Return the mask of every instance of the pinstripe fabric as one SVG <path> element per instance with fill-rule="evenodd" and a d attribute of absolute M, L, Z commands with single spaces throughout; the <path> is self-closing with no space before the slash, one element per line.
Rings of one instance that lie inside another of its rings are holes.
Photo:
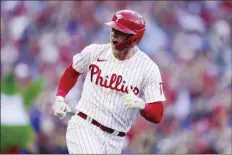
<path fill-rule="evenodd" d="M 102 124 L 115 130 L 123 132 L 128 132 L 132 124 L 135 120 L 139 112 L 137 109 L 126 109 L 122 103 L 122 97 L 126 92 L 126 87 L 132 86 L 139 97 L 143 98 L 148 103 L 156 101 L 164 101 L 165 97 L 161 88 L 161 77 L 158 66 L 144 53 L 139 50 L 132 58 L 121 61 L 117 60 L 114 56 L 110 44 L 106 44 L 100 45 L 96 44 L 92 44 L 83 49 L 81 53 L 76 54 L 73 58 L 73 68 L 80 73 L 86 72 L 86 77 L 81 98 L 76 107 L 77 110 L 82 112 L 93 118 Z M 122 137 L 115 136 L 104 132 L 97 136 L 94 134 L 90 134 L 86 128 L 91 128 L 92 124 L 89 124 L 88 127 L 83 127 L 79 121 L 79 126 L 73 125 L 70 123 L 67 132 L 67 141 L 70 153 L 77 152 L 92 153 L 90 152 L 99 153 L 120 153 L 122 145 Z M 95 134 L 100 129 L 95 129 Z M 100 136 L 104 135 L 104 137 Z"/>
<path fill-rule="evenodd" d="M 107 133 L 103 131 L 99 128 L 93 125 L 87 121 L 76 115 L 74 115 L 69 122 L 66 134 L 66 138 L 68 150 L 70 154 L 114 154 L 112 153 L 120 154 L 122 149 L 123 143 L 123 137 L 115 136 L 117 135 Z"/>
<path fill-rule="evenodd" d="M 102 148 L 104 139 L 101 139 L 103 134 L 105 133 L 98 128 L 97 128 L 85 120 L 78 116 L 73 116 L 71 120 L 69 122 L 66 135 L 67 146 L 70 154 L 104 154 L 105 152 L 103 146 Z"/>
<path fill-rule="evenodd" d="M 148 73 L 147 76 L 144 81 L 144 95 L 143 97 L 146 103 L 149 103 L 159 101 L 164 101 L 165 99 L 165 98 L 162 87 L 161 83 L 162 83 L 160 72 L 157 65 L 153 64 L 153 66 Z"/>

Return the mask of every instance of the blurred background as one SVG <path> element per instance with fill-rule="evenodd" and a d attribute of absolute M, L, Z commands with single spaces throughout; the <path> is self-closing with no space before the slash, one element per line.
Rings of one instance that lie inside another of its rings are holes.
<path fill-rule="evenodd" d="M 71 115 L 67 115 L 65 119 L 61 120 L 53 116 L 52 106 L 60 78 L 65 69 L 72 61 L 72 57 L 86 46 L 93 43 L 109 43 L 110 28 L 103 24 L 110 20 L 115 12 L 122 9 L 130 9 L 138 12 L 145 17 L 146 24 L 146 32 L 139 46 L 159 66 L 164 84 L 164 91 L 166 96 L 165 109 L 165 116 L 160 124 L 153 124 L 148 122 L 140 116 L 138 118 L 125 139 L 123 153 L 209 153 L 222 153 L 231 154 L 232 126 L 231 74 L 232 49 L 231 51 L 232 3 L 228 1 L 191 1 L 187 2 L 179 1 L 123 1 L 1 1 L 1 153 L 67 153 L 65 138 L 67 122 Z M 84 75 L 66 97 L 73 109 L 78 102 L 84 80 Z"/>

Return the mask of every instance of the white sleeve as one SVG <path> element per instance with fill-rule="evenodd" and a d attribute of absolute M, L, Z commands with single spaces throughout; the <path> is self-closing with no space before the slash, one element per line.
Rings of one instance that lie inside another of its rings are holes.
<path fill-rule="evenodd" d="M 163 91 L 161 75 L 158 66 L 154 65 L 148 74 L 145 78 L 144 82 L 145 82 L 143 90 L 143 96 L 142 98 L 144 99 L 145 103 L 150 103 L 160 101 L 166 101 L 165 96 Z"/>
<path fill-rule="evenodd" d="M 88 45 L 90 46 L 86 46 L 81 52 L 76 54 L 76 55 L 73 56 L 73 63 L 72 65 L 75 70 L 80 73 L 86 72 L 87 70 L 91 60 L 90 61 L 91 57 L 91 53 L 92 53 L 94 49 L 93 50 L 93 45 Z"/>

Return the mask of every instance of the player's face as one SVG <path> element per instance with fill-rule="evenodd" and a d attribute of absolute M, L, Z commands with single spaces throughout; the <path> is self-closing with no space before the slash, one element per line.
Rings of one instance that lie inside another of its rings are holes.
<path fill-rule="evenodd" d="M 119 31 L 113 28 L 112 29 L 112 30 L 110 34 L 110 38 L 111 42 L 113 48 L 115 48 L 115 45 L 124 41 L 131 35 L 129 34 L 127 34 Z"/>

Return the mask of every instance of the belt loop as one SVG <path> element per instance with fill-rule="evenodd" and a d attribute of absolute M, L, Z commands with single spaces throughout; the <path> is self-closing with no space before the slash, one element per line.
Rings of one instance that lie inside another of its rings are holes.
<path fill-rule="evenodd" d="M 92 118 L 88 116 L 87 115 L 86 121 L 90 123 L 92 123 Z"/>
<path fill-rule="evenodd" d="M 117 136 L 118 136 L 119 132 L 119 131 L 114 130 L 114 133 L 113 131 L 112 135 Z"/>
<path fill-rule="evenodd" d="M 88 122 L 98 127 L 104 131 L 113 135 L 117 136 L 124 137 L 126 133 L 117 131 L 113 129 L 106 127 L 95 120 L 87 115 L 81 112 L 77 112 L 77 116 L 78 115 L 84 119 Z"/>
<path fill-rule="evenodd" d="M 88 123 L 90 119 L 87 115 L 86 120 Z"/>

